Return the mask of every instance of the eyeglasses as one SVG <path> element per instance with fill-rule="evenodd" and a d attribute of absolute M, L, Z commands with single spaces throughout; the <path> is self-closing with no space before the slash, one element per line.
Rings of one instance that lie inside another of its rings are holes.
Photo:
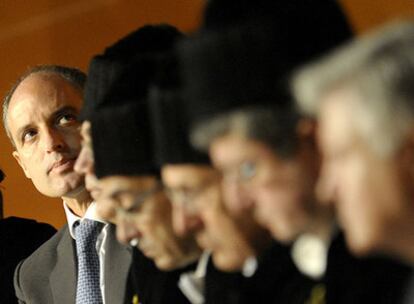
<path fill-rule="evenodd" d="M 198 205 L 196 201 L 202 193 L 212 186 L 218 180 L 215 178 L 211 178 L 198 185 L 195 187 L 188 187 L 174 188 L 164 187 L 164 191 L 167 196 L 170 200 L 172 204 L 179 204 L 185 207 L 188 212 L 196 212 L 198 209 Z"/>
<path fill-rule="evenodd" d="M 230 182 L 243 183 L 247 183 L 251 181 L 257 174 L 258 168 L 257 162 L 248 160 L 249 161 L 244 161 L 232 168 L 228 168 L 223 170 L 222 173 L 224 181 Z"/>
<path fill-rule="evenodd" d="M 118 202 L 117 206 L 115 207 L 116 213 L 125 216 L 130 216 L 135 214 L 140 211 L 142 204 L 154 195 L 163 189 L 162 183 L 158 182 L 155 186 L 147 190 L 143 191 L 124 190 L 120 190 L 116 191 L 110 195 L 111 199 Z M 124 206 L 127 205 L 127 207 Z"/>

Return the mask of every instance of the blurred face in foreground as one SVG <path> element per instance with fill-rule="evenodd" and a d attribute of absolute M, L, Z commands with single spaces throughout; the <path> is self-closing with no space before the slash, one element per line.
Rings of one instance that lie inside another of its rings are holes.
<path fill-rule="evenodd" d="M 291 158 L 279 158 L 269 146 L 261 142 L 250 139 L 238 134 L 231 134 L 215 139 L 210 146 L 210 155 L 216 168 L 223 173 L 223 180 L 222 185 L 226 203 L 229 202 L 229 208 L 235 215 L 244 211 L 253 214 L 258 223 L 269 230 L 276 239 L 283 242 L 289 242 L 293 240 L 301 233 L 306 231 L 312 220 L 315 212 L 313 189 L 316 178 L 318 162 L 312 148 L 304 148 Z"/>
<path fill-rule="evenodd" d="M 152 176 L 111 176 L 100 179 L 100 183 L 102 191 L 99 198 L 98 211 L 103 218 L 117 224 L 117 239 L 123 243 L 128 243 L 133 240 L 138 240 L 138 248 L 148 257 L 154 260 L 158 268 L 165 270 L 170 270 L 185 266 L 196 260 L 199 254 L 199 250 L 194 241 L 191 237 L 180 237 L 173 233 L 171 217 L 171 204 L 162 190 L 160 183 L 156 177 Z"/>
<path fill-rule="evenodd" d="M 267 233 L 256 224 L 251 217 L 245 216 L 236 219 L 229 214 L 223 203 L 220 185 L 220 176 L 216 170 L 206 165 L 168 165 L 163 168 L 162 173 L 163 181 L 173 202 L 173 218 L 175 230 L 179 233 L 193 233 L 199 245 L 205 250 L 211 251 L 214 264 L 223 271 L 234 271 L 242 269 L 247 258 L 257 255 L 269 239 Z"/>
<path fill-rule="evenodd" d="M 74 169 L 78 173 L 83 175 L 85 180 L 85 188 L 90 194 L 94 201 L 98 201 L 101 191 L 101 187 L 97 178 L 95 174 L 94 165 L 94 159 L 92 142 L 91 133 L 91 123 L 88 121 L 84 121 L 81 126 L 82 146 L 77 160 L 75 164 Z"/>
<path fill-rule="evenodd" d="M 171 204 L 161 190 L 159 183 L 155 177 L 147 176 L 148 177 L 111 176 L 98 180 L 95 174 L 90 122 L 86 121 L 82 124 L 82 148 L 74 169 L 85 176 L 85 184 L 93 199 L 98 202 L 98 211 L 104 219 L 117 224 L 117 239 L 124 243 L 128 243 L 132 240 L 138 240 L 137 247 L 148 257 L 154 260 L 159 269 L 170 270 L 184 266 L 194 261 L 198 256 L 199 251 L 193 240 L 187 237 L 178 237 L 172 232 L 171 213 Z"/>
<path fill-rule="evenodd" d="M 380 156 L 363 138 L 358 131 L 356 117 L 360 117 L 355 111 L 354 103 L 359 97 L 352 91 L 343 89 L 333 91 L 325 96 L 322 101 L 319 117 L 319 140 L 321 151 L 323 155 L 323 167 L 318 186 L 318 193 L 322 201 L 334 204 L 341 225 L 344 229 L 347 241 L 354 253 L 359 254 L 365 254 L 375 251 L 385 251 L 389 253 L 401 255 L 407 243 L 413 243 L 408 236 L 414 231 L 414 207 L 412 203 L 414 188 L 412 173 L 413 159 L 413 145 L 408 139 L 394 154 L 386 156 Z"/>

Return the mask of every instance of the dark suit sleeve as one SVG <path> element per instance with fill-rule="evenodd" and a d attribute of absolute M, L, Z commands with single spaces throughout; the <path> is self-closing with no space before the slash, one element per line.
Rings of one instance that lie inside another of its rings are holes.
<path fill-rule="evenodd" d="M 24 261 L 21 261 L 17 266 L 15 270 L 14 277 L 14 286 L 17 299 L 19 304 L 23 304 L 26 303 L 21 286 L 21 280 L 20 282 L 21 272 L 21 267 Z"/>

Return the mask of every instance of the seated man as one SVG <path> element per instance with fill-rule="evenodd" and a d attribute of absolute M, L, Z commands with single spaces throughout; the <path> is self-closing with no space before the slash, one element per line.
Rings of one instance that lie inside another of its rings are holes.
<path fill-rule="evenodd" d="M 319 157 L 314 140 L 313 126 L 296 113 L 284 79 L 296 62 L 284 43 L 274 43 L 275 37 L 267 37 L 263 42 L 258 34 L 234 30 L 228 32 L 202 37 L 196 40 L 183 43 L 181 58 L 184 88 L 188 98 L 188 110 L 194 121 L 191 137 L 194 144 L 204 151 L 208 151 L 214 165 L 223 175 L 222 187 L 228 209 L 235 215 L 250 212 L 261 225 L 269 230 L 275 239 L 288 244 L 295 242 L 292 247 L 292 257 L 298 269 L 315 280 L 312 289 L 308 295 L 310 302 L 320 298 L 329 303 L 365 303 L 369 302 L 390 303 L 402 296 L 404 285 L 410 272 L 406 267 L 385 259 L 359 260 L 352 257 L 345 246 L 341 235 L 337 233 L 331 208 L 320 205 L 315 198 L 313 192 L 319 169 Z M 243 50 L 244 63 L 233 58 Z M 389 277 L 378 276 L 377 272 L 387 272 Z M 379 290 L 384 284 L 389 288 Z M 298 289 L 301 293 L 307 290 Z"/>
<path fill-rule="evenodd" d="M 123 49 L 131 50 L 125 46 L 135 47 L 145 43 L 142 53 L 139 49 L 128 64 L 124 60 L 121 65 L 107 66 L 103 56 L 96 56 L 91 63 L 86 102 L 83 112 L 84 123 L 82 129 L 84 143 L 75 169 L 85 175 L 86 186 L 99 203 L 102 214 L 105 218 L 118 224 L 118 239 L 125 243 L 131 242 L 141 250 L 134 250 L 134 259 L 130 274 L 131 281 L 130 287 L 134 293 L 132 300 L 147 303 L 165 303 L 186 301 L 176 286 L 177 276 L 180 272 L 180 268 L 186 267 L 198 258 L 199 250 L 192 238 L 178 238 L 172 233 L 169 202 L 160 190 L 157 178 L 157 171 L 150 156 L 151 146 L 146 142 L 148 127 L 145 122 L 145 107 L 138 103 L 146 94 L 148 82 L 155 70 L 154 54 L 165 52 L 181 34 L 173 27 L 166 25 L 144 27 L 123 39 L 116 45 L 106 50 L 107 55 Z M 133 205 L 135 201 L 140 205 L 130 209 L 122 210 L 127 205 Z M 100 73 L 107 68 L 109 73 Z M 107 82 L 107 87 L 101 84 Z"/>
<path fill-rule="evenodd" d="M 83 88 L 85 81 L 85 74 L 78 70 L 59 66 L 40 66 L 30 70 L 19 79 L 5 99 L 3 106 L 4 127 L 15 149 L 13 155 L 23 170 L 27 178 L 31 179 L 36 188 L 44 195 L 62 198 L 68 222 L 62 229 L 16 268 L 15 277 L 15 287 L 17 296 L 22 303 L 67 303 L 82 302 L 87 300 L 104 301 L 111 303 L 122 301 L 130 260 L 130 254 L 127 249 L 116 242 L 113 227 L 96 216 L 94 203 L 84 185 L 83 176 L 73 171 L 73 167 L 80 150 L 80 142 L 79 123 L 77 118 L 82 101 Z M 91 280 L 93 287 L 86 292 L 84 286 L 86 280 Z M 84 250 L 79 250 L 90 243 L 95 244 L 97 248 L 91 247 Z M 119 261 L 116 268 L 111 269 L 111 261 Z M 117 280 L 107 277 L 110 272 Z M 105 282 L 105 287 L 101 286 L 100 282 Z M 94 261 L 93 267 L 88 261 Z"/>
<path fill-rule="evenodd" d="M 143 303 L 187 303 L 184 297 L 179 291 L 177 285 L 178 275 L 189 265 L 199 258 L 199 250 L 191 237 L 178 237 L 173 233 L 171 221 L 171 205 L 163 191 L 151 158 L 150 147 L 145 145 L 148 132 L 143 123 L 145 112 L 140 105 L 126 104 L 116 109 L 103 109 L 91 117 L 90 121 L 95 131 L 106 135 L 91 139 L 89 122 L 84 122 L 82 129 L 83 139 L 83 147 L 75 168 L 79 172 L 85 173 L 87 178 L 96 179 L 95 186 L 100 189 L 97 199 L 100 213 L 103 217 L 117 225 L 117 236 L 120 241 L 127 244 L 131 242 L 140 249 L 134 253 L 134 265 L 131 270 L 132 287 L 135 295 Z M 94 155 L 107 161 L 98 165 L 94 161 Z M 157 270 L 148 258 L 153 260 L 155 264 L 161 271 Z M 118 152 L 122 150 L 123 158 L 119 157 Z M 128 166 L 123 165 L 127 158 Z M 162 271 L 175 271 L 167 273 Z"/>
<path fill-rule="evenodd" d="M 296 75 L 293 86 L 301 109 L 307 114 L 318 119 L 318 136 L 323 159 L 323 164 L 317 190 L 322 202 L 333 203 L 349 246 L 356 255 L 363 256 L 379 252 L 397 256 L 402 260 L 414 264 L 414 207 L 412 203 L 412 195 L 414 188 L 413 163 L 413 109 L 414 92 L 412 85 L 414 78 L 414 24 L 410 22 L 384 27 L 371 34 L 356 40 L 320 61 L 310 64 Z"/>
<path fill-rule="evenodd" d="M 22 218 L 14 217 L 3 218 L 3 201 L 2 194 L 0 191 L 0 241 L 1 239 L 0 260 L 2 261 L 0 269 L 0 296 L 3 303 L 17 303 L 17 298 L 16 298 L 13 286 L 13 277 L 14 271 L 17 265 L 21 260 L 26 258 L 36 250 L 41 245 L 51 237 L 56 231 L 52 226 L 42 223 L 37 223 L 36 221 Z M 4 174 L 0 169 L 0 183 L 4 178 Z"/>
<path fill-rule="evenodd" d="M 248 303 L 252 301 L 259 303 L 267 303 L 270 294 L 281 303 L 283 299 L 279 296 L 286 285 L 282 282 L 292 275 L 298 274 L 289 260 L 287 250 L 279 245 L 273 246 L 269 233 L 254 220 L 252 214 L 248 212 L 232 216 L 224 202 L 220 185 L 221 177 L 218 171 L 212 167 L 206 154 L 198 152 L 190 146 L 188 139 L 188 119 L 185 115 L 185 108 L 177 93 L 176 81 L 167 78 L 158 85 L 152 85 L 149 103 L 152 127 L 154 131 L 152 138 L 156 146 L 155 152 L 159 163 L 162 167 L 162 179 L 173 206 L 173 226 L 178 235 L 193 235 L 205 252 L 199 263 L 195 272 L 183 275 L 180 280 L 180 287 L 194 303 Z M 262 254 L 270 249 L 280 264 L 273 263 L 273 256 L 270 260 Z M 276 290 L 273 285 L 268 289 L 269 283 L 276 284 L 276 280 L 282 284 Z M 166 75 L 174 75 L 175 68 L 173 63 L 171 69 Z M 206 253 L 212 253 L 209 261 Z"/>

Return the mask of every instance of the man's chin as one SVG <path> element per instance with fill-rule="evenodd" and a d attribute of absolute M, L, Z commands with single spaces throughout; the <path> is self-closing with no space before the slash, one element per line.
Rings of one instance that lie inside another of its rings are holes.
<path fill-rule="evenodd" d="M 54 184 L 54 188 L 61 194 L 58 196 L 63 197 L 76 198 L 85 193 L 86 191 L 84 183 L 84 178 L 75 173 L 71 173 L 70 175 L 67 175 Z"/>

